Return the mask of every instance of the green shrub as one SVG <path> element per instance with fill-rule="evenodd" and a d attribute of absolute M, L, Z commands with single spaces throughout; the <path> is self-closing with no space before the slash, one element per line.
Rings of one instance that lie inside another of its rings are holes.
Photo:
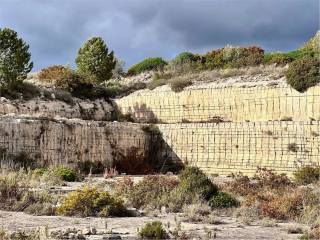
<path fill-rule="evenodd" d="M 276 53 L 266 53 L 264 56 L 264 63 L 268 64 L 285 65 L 293 61 L 295 59 L 287 55 L 289 54 L 278 52 L 274 52 Z"/>
<path fill-rule="evenodd" d="M 112 196 L 107 192 L 103 192 L 93 188 L 86 187 L 70 193 L 66 196 L 61 205 L 57 208 L 56 212 L 58 215 L 75 216 L 79 216 L 83 217 L 94 216 L 104 217 L 113 216 L 128 216 L 128 212 L 124 206 L 122 200 Z"/>
<path fill-rule="evenodd" d="M 162 223 L 159 221 L 154 221 L 146 224 L 139 232 L 140 237 L 143 239 L 168 239 L 169 237 L 168 233 L 166 231 L 163 227 Z"/>
<path fill-rule="evenodd" d="M 212 197 L 209 201 L 209 205 L 213 208 L 226 208 L 235 207 L 239 206 L 239 201 L 235 198 L 229 194 L 224 192 L 219 192 L 218 194 Z"/>
<path fill-rule="evenodd" d="M 37 97 L 41 96 L 41 92 L 39 88 L 35 85 L 27 82 L 19 82 L 19 84 L 13 85 L 7 86 L 9 85 L 1 85 L 0 83 L 0 95 L 9 99 L 19 99 L 21 98 L 25 100 L 29 100 L 34 98 Z"/>
<path fill-rule="evenodd" d="M 113 51 L 109 52 L 107 47 L 105 43 L 102 38 L 98 37 L 92 37 L 79 49 L 77 58 L 76 59 L 77 68 L 77 72 L 81 75 L 85 77 L 87 82 L 96 83 L 100 83 L 111 78 L 112 76 L 112 71 L 115 67 L 116 63 L 114 56 Z"/>
<path fill-rule="evenodd" d="M 0 85 L 5 86 L 9 88 L 13 88 L 26 78 L 28 73 L 32 70 L 33 64 L 30 60 L 32 55 L 29 52 L 29 46 L 22 39 L 18 37 L 17 32 L 8 28 L 4 28 L 0 30 Z"/>
<path fill-rule="evenodd" d="M 195 167 L 187 167 L 179 173 L 178 177 L 180 181 L 180 182 L 177 188 L 183 193 L 190 195 L 194 195 L 196 194 L 198 195 L 205 200 L 209 200 L 210 199 L 214 196 L 218 194 L 218 187 L 214 184 L 211 181 L 199 168 Z"/>
<path fill-rule="evenodd" d="M 295 172 L 294 171 L 294 175 L 295 181 L 299 184 L 308 184 L 320 181 L 320 167 L 315 167 L 307 166 L 301 168 Z"/>
<path fill-rule="evenodd" d="M 145 71 L 158 70 L 163 70 L 164 66 L 168 63 L 161 58 L 157 57 L 158 58 L 147 58 L 140 62 L 132 66 L 128 69 L 128 75 L 135 75 Z"/>
<path fill-rule="evenodd" d="M 310 87 L 314 86 L 320 83 L 319 69 L 320 61 L 320 60 L 314 58 L 308 57 L 304 57 L 304 58 L 293 61 L 289 66 L 289 67 L 285 74 L 287 79 L 288 84 L 292 86 L 295 89 L 300 92 L 304 92 L 305 91 Z"/>
<path fill-rule="evenodd" d="M 175 92 L 180 92 L 184 90 L 184 88 L 189 86 L 192 85 L 192 81 L 190 79 L 178 78 L 176 79 L 175 79 L 171 81 L 170 82 L 171 89 Z"/>
<path fill-rule="evenodd" d="M 69 182 L 74 182 L 77 178 L 77 174 L 74 170 L 67 167 L 61 166 L 57 166 L 59 167 L 54 168 L 54 173 L 58 176 L 62 178 L 62 180 Z"/>
<path fill-rule="evenodd" d="M 176 64 L 186 63 L 192 61 L 197 61 L 198 59 L 198 57 L 192 53 L 188 52 L 184 52 L 182 53 L 181 53 L 175 57 L 175 59 L 171 60 Z"/>

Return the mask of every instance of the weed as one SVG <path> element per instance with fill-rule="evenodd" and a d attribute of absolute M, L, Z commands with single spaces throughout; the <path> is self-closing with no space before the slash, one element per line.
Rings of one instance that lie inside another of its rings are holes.
<path fill-rule="evenodd" d="M 317 182 L 320 180 L 320 167 L 317 167 L 308 166 L 298 169 L 295 173 L 294 171 L 294 175 L 295 181 L 299 184 L 308 184 L 312 183 Z"/>
<path fill-rule="evenodd" d="M 154 221 L 146 224 L 139 232 L 140 237 L 143 239 L 168 239 L 169 237 L 168 233 L 167 232 L 163 227 L 162 223 L 159 221 Z"/>

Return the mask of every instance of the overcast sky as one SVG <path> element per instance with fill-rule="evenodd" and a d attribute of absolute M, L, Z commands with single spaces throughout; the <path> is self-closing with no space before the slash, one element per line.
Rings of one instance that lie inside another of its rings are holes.
<path fill-rule="evenodd" d="M 187 51 L 202 53 L 214 48 L 222 47 L 227 44 L 238 45 L 259 45 L 268 51 L 286 51 L 294 49 L 300 46 L 319 30 L 319 0 L 0 0 L 0 28 L 9 27 L 17 31 L 30 46 L 35 71 L 52 64 L 73 64 L 78 48 L 91 36 L 101 36 L 120 59 L 124 60 L 128 66 L 147 57 L 160 56 L 166 59 L 170 59 L 180 52 Z"/>

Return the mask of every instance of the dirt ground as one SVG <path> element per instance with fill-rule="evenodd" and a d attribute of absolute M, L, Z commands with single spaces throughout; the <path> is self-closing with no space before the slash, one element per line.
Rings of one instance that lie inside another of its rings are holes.
<path fill-rule="evenodd" d="M 116 235 L 120 235 L 122 239 L 137 239 L 137 229 L 142 227 L 146 222 L 157 220 L 161 221 L 164 225 L 168 226 L 168 221 L 170 224 L 170 229 L 173 230 L 176 226 L 176 222 L 180 220 L 180 216 L 173 214 L 160 215 L 156 217 L 152 217 L 110 218 L 82 218 L 54 216 L 34 216 L 19 212 L 14 212 L 0 211 L 0 224 L 1 228 L 11 231 L 37 229 L 46 226 L 50 231 L 63 230 L 70 228 L 75 228 L 80 230 L 95 227 L 98 233 L 105 232 L 111 232 Z M 247 225 L 238 222 L 236 218 L 223 216 L 218 219 L 222 222 L 218 224 L 210 224 L 181 222 L 181 230 L 185 232 L 189 239 L 228 239 L 251 240 L 257 239 L 280 240 L 295 240 L 299 238 L 300 234 L 289 234 L 288 229 L 292 227 L 296 228 L 297 226 L 306 227 L 292 223 L 278 223 L 277 226 L 268 227 L 262 226 L 258 223 Z M 91 236 L 87 239 L 109 239 L 100 234 L 96 236 Z M 207 237 L 211 234 L 211 237 Z"/>

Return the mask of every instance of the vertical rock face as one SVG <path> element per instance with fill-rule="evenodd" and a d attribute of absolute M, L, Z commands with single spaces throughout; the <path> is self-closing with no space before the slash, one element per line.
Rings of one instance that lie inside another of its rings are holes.
<path fill-rule="evenodd" d="M 208 173 L 225 175 L 240 172 L 250 175 L 254 174 L 258 167 L 265 167 L 279 172 L 291 174 L 299 167 L 307 165 L 320 165 L 320 86 L 313 87 L 304 93 L 300 93 L 285 85 L 273 86 L 261 85 L 257 87 L 249 86 L 234 87 L 236 86 L 190 89 L 177 93 L 170 91 L 156 91 L 142 90 L 120 99 L 116 100 L 119 108 L 123 113 L 130 113 L 137 121 L 165 123 L 157 125 L 162 133 L 163 142 L 161 154 L 163 159 L 191 164 L 199 167 Z"/>
<path fill-rule="evenodd" d="M 200 123 L 176 124 L 160 124 L 158 125 L 165 143 L 167 147 L 163 149 L 162 155 L 173 161 L 179 161 L 197 166 L 207 173 L 229 175 L 227 174 L 241 172 L 247 175 L 253 175 L 256 171 L 258 167 L 264 167 L 268 169 L 273 169 L 277 172 L 291 174 L 299 167 L 306 165 L 316 166 L 320 164 L 320 121 L 304 122 L 297 122 L 271 121 L 269 122 L 256 122 Z"/>
<path fill-rule="evenodd" d="M 119 155 L 126 156 L 133 147 L 143 156 L 147 158 L 149 137 L 141 128 L 139 124 L 113 123 L 95 121 L 73 120 L 68 120 L 60 121 L 43 119 L 13 118 L 7 117 L 0 119 L 0 147 L 2 156 L 17 156 L 22 153 L 31 158 L 36 160 L 38 165 L 57 165 L 61 164 L 66 165 L 76 166 L 78 162 L 89 161 L 101 162 L 106 166 L 112 166 Z"/>
<path fill-rule="evenodd" d="M 123 113 L 130 113 L 137 121 L 146 122 L 156 121 L 166 123 L 191 122 L 214 122 L 217 117 L 227 121 L 235 122 L 254 121 L 274 121 L 283 120 L 289 117 L 294 121 L 320 120 L 320 86 L 313 87 L 304 93 L 300 93 L 287 86 L 261 86 L 257 87 L 246 87 L 208 88 L 187 90 L 177 93 L 170 91 L 152 91 L 146 90 L 115 100 L 119 108 Z"/>

